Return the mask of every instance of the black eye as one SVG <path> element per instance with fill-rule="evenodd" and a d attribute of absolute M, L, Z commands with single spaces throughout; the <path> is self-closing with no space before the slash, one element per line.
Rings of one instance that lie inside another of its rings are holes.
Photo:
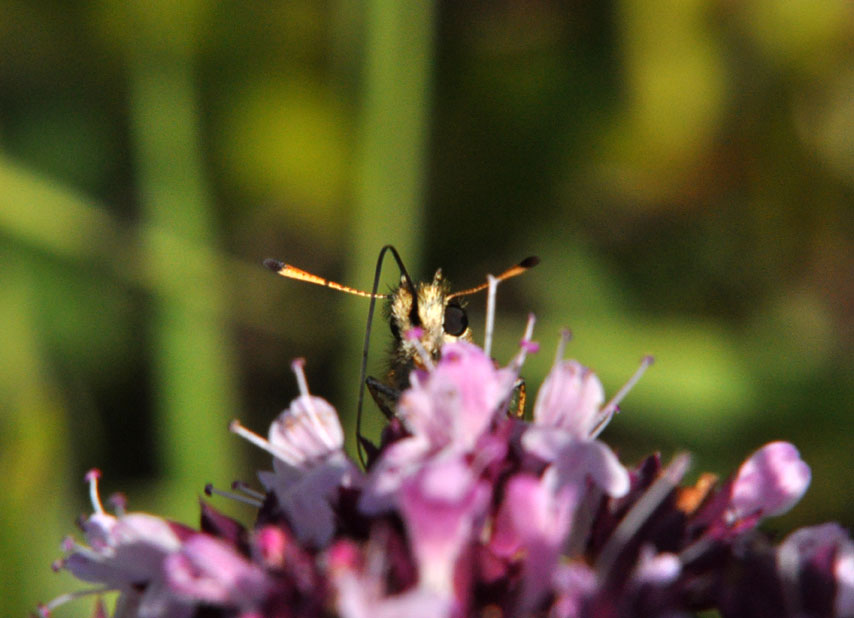
<path fill-rule="evenodd" d="M 453 304 L 449 304 L 445 310 L 443 327 L 445 332 L 452 336 L 459 336 L 464 333 L 468 326 L 468 321 L 466 313 L 464 309 L 458 305 Z"/>
<path fill-rule="evenodd" d="M 391 318 L 390 323 L 390 329 L 392 334 L 395 339 L 399 341 L 401 337 L 400 336 L 400 331 L 398 326 L 394 318 Z"/>

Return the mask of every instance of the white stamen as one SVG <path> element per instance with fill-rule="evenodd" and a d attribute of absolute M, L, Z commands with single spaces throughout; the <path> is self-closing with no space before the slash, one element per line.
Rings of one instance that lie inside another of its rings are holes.
<path fill-rule="evenodd" d="M 572 338 L 572 332 L 568 329 L 562 329 L 560 335 L 560 339 L 556 351 L 554 363 L 556 365 L 561 362 L 564 358 L 564 354 L 565 348 L 567 344 Z"/>
<path fill-rule="evenodd" d="M 407 338 L 416 350 L 425 368 L 430 372 L 434 370 L 435 366 L 430 356 L 421 343 L 420 338 L 423 334 L 423 330 L 419 327 L 414 327 L 405 334 Z"/>
<path fill-rule="evenodd" d="M 296 465 L 303 460 L 299 453 L 287 445 L 274 445 L 266 439 L 246 428 L 239 421 L 235 420 L 229 424 L 229 431 L 245 439 L 254 445 L 275 457 L 291 465 Z"/>
<path fill-rule="evenodd" d="M 216 488 L 210 483 L 205 486 L 205 493 L 208 495 L 218 495 L 218 496 L 230 499 L 258 508 L 262 507 L 263 501 L 254 499 L 238 494 L 221 490 Z"/>
<path fill-rule="evenodd" d="M 533 330 L 536 320 L 534 313 L 529 313 L 525 331 L 523 337 L 523 341 L 530 342 L 532 338 Z"/>
<path fill-rule="evenodd" d="M 295 358 L 291 364 L 291 368 L 296 377 L 300 394 L 305 397 L 309 397 L 309 392 L 307 382 L 304 371 L 305 359 L 303 358 Z"/>
<path fill-rule="evenodd" d="M 126 514 L 127 500 L 126 496 L 122 493 L 118 492 L 111 495 L 108 501 L 113 511 L 117 517 L 121 517 Z"/>
<path fill-rule="evenodd" d="M 649 367 L 655 361 L 653 357 L 648 355 L 644 357 L 639 367 L 624 385 L 598 413 L 596 422 L 590 436 L 591 439 L 595 439 L 605 428 L 618 410 L 618 405 L 625 397 L 640 379 Z"/>
<path fill-rule="evenodd" d="M 702 536 L 686 547 L 678 554 L 681 562 L 687 564 L 692 562 L 704 554 L 718 542 L 717 540 L 706 536 Z"/>
<path fill-rule="evenodd" d="M 512 370 L 518 373 L 526 358 L 529 351 L 529 348 L 532 344 L 531 338 L 533 333 L 533 330 L 536 320 L 534 313 L 529 313 L 525 331 L 522 338 L 519 351 L 510 363 Z"/>
<path fill-rule="evenodd" d="M 249 496 L 263 501 L 266 497 L 264 493 L 258 491 L 253 489 L 246 483 L 242 481 L 234 481 L 232 484 L 232 489 L 240 491 Z"/>
<path fill-rule="evenodd" d="M 494 327 L 495 304 L 496 292 L 499 280 L 491 275 L 487 275 L 488 284 L 487 305 L 487 311 L 485 329 L 484 351 L 487 357 L 490 357 L 493 337 Z"/>
<path fill-rule="evenodd" d="M 68 536 L 63 539 L 62 546 L 62 550 L 67 553 L 79 553 L 90 557 L 94 560 L 97 560 L 97 553 L 91 548 L 82 544 L 73 537 Z"/>
<path fill-rule="evenodd" d="M 91 501 L 94 511 L 99 514 L 104 514 L 105 512 L 101 502 L 98 490 L 98 481 L 101 474 L 99 470 L 93 468 L 87 473 L 85 478 L 89 484 L 90 501 Z"/>
<path fill-rule="evenodd" d="M 85 596 L 96 595 L 100 595 L 109 592 L 114 589 L 106 587 L 95 588 L 71 592 L 60 595 L 49 602 L 41 605 L 38 610 L 41 617 L 45 618 L 49 617 L 52 611 L 58 607 L 66 603 Z"/>
<path fill-rule="evenodd" d="M 327 427 L 321 420 L 317 412 L 308 388 L 307 381 L 304 370 L 305 358 L 298 358 L 291 362 L 291 369 L 295 374 L 300 392 L 309 413 L 308 419 L 311 424 L 324 444 L 331 444 L 335 442 Z"/>
<path fill-rule="evenodd" d="M 686 453 L 680 453 L 675 456 L 670 464 L 634 504 L 614 531 L 602 550 L 597 561 L 595 569 L 603 581 L 608 577 L 626 546 L 632 538 L 679 483 L 690 465 L 690 455 Z"/>

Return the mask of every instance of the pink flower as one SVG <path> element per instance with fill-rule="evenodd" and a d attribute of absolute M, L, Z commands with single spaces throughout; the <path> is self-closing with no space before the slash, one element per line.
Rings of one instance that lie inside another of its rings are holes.
<path fill-rule="evenodd" d="M 371 468 L 365 482 L 364 490 L 360 497 L 359 510 L 368 515 L 374 515 L 391 510 L 396 506 L 398 493 L 405 480 L 415 474 L 421 467 L 431 451 L 431 443 L 422 436 L 412 436 L 397 440 L 383 449 L 382 456 Z"/>
<path fill-rule="evenodd" d="M 633 577 L 633 582 L 637 585 L 649 584 L 658 585 L 666 585 L 676 580 L 681 573 L 681 563 L 678 555 L 667 552 L 657 553 L 652 545 L 645 545 L 641 550 L 638 562 Z"/>
<path fill-rule="evenodd" d="M 81 523 L 88 546 L 79 544 L 69 539 L 63 544 L 69 555 L 57 563 L 58 568 L 65 568 L 81 580 L 104 584 L 104 590 L 116 590 L 122 593 L 117 606 L 127 608 L 128 616 L 190 615 L 193 608 L 174 599 L 165 586 L 163 565 L 166 558 L 180 549 L 182 538 L 191 532 L 179 525 L 145 513 L 125 513 L 122 507 L 117 517 L 104 511 L 98 492 L 99 471 L 93 469 L 85 476 L 90 486 L 90 496 L 94 512 Z M 42 607 L 42 613 L 46 615 L 54 608 L 77 595 L 72 594 L 58 598 Z"/>
<path fill-rule="evenodd" d="M 559 360 L 553 366 L 551 371 L 538 392 L 534 408 L 534 418 L 536 424 L 560 430 L 577 440 L 588 440 L 596 424 L 600 410 L 604 402 L 604 390 L 598 378 L 592 371 L 573 360 Z"/>
<path fill-rule="evenodd" d="M 518 610 L 528 612 L 541 601 L 543 596 L 552 586 L 551 575 L 558 566 L 559 558 L 571 531 L 572 520 L 580 493 L 575 485 L 556 486 L 553 477 L 554 470 L 548 469 L 542 479 L 525 474 L 518 474 L 508 481 L 503 502 L 495 519 L 494 530 L 489 546 L 492 553 L 506 560 L 512 560 L 521 557 L 523 588 Z"/>
<path fill-rule="evenodd" d="M 465 341 L 446 344 L 442 350 L 442 357 L 434 370 L 427 374 L 417 372 L 413 374 L 412 387 L 402 394 L 397 411 L 405 426 L 414 436 L 423 437 L 434 449 L 448 446 L 462 450 L 470 450 L 495 418 L 501 413 L 512 391 L 516 378 L 515 372 L 507 369 L 496 369 L 492 360 L 478 347 Z"/>
<path fill-rule="evenodd" d="M 460 453 L 471 452 L 495 419 L 504 412 L 516 379 L 516 372 L 512 369 L 498 369 L 479 347 L 466 342 L 457 342 L 444 345 L 441 359 L 429 373 L 413 371 L 411 388 L 401 394 L 398 411 L 399 416 L 411 434 L 384 447 L 382 457 L 371 467 L 359 506 L 365 513 L 374 514 L 391 509 L 395 503 L 393 498 L 407 478 L 416 473 L 428 457 L 439 457 L 442 451 Z"/>
<path fill-rule="evenodd" d="M 840 525 L 830 524 L 796 531 L 776 549 L 755 526 L 759 520 L 789 510 L 807 489 L 811 472 L 790 443 L 771 442 L 749 457 L 731 480 L 720 484 L 703 474 L 694 487 L 681 487 L 691 459 L 682 452 L 665 467 L 657 454 L 628 470 L 599 436 L 650 359 L 607 404 L 597 375 L 577 362 L 562 359 L 563 346 L 535 401 L 533 423 L 505 416 L 524 354 L 533 351 L 531 318 L 518 355 L 502 370 L 483 351 L 469 343 L 446 344 L 438 363 L 425 354 L 398 409 L 364 473 L 344 454 L 342 425 L 330 403 L 309 393 L 300 360 L 293 365 L 301 394 L 273 421 L 266 439 L 233 422 L 231 430 L 273 455 L 273 470 L 259 473 L 264 493 L 237 482 L 233 496 L 258 508 L 253 531 L 203 502 L 200 533 L 145 513 L 105 513 L 97 493 L 97 473 L 88 475 L 94 513 L 82 523 L 87 545 L 68 541 L 62 566 L 80 579 L 101 584 L 98 589 L 65 595 L 40 608 L 43 615 L 75 596 L 114 590 L 120 594 L 115 615 L 124 618 L 187 617 L 204 614 L 253 618 L 306 618 L 333 614 L 350 618 L 459 618 L 489 614 L 581 618 L 608 616 L 681 616 L 715 608 L 728 618 L 826 616 L 854 616 L 854 543 Z"/>
<path fill-rule="evenodd" d="M 381 539 L 388 541 L 391 535 L 385 529 L 372 535 L 364 550 L 349 540 L 335 542 L 325 554 L 335 595 L 335 608 L 339 615 L 345 618 L 396 618 L 400 616 L 410 616 L 414 618 L 440 618 L 451 614 L 453 599 L 430 590 L 423 586 L 412 586 L 406 592 L 389 592 L 387 582 L 397 552 L 387 546 L 381 547 Z"/>
<path fill-rule="evenodd" d="M 609 417 L 615 403 L 603 409 L 604 391 L 600 382 L 594 373 L 575 361 L 567 360 L 557 360 L 538 393 L 534 408 L 534 424 L 527 428 L 522 438 L 522 444 L 525 450 L 543 460 L 555 464 L 562 484 L 582 482 L 588 476 L 609 495 L 617 497 L 625 495 L 629 488 L 629 475 L 611 449 L 595 438 L 596 432 Z"/>
<path fill-rule="evenodd" d="M 204 534 L 195 534 L 184 543 L 180 551 L 169 555 L 165 562 L 166 581 L 173 592 L 190 602 L 199 602 L 248 609 L 261 605 L 273 587 L 273 581 L 263 570 L 237 553 L 226 542 Z"/>
<path fill-rule="evenodd" d="M 740 467 L 733 484 L 727 517 L 730 523 L 749 516 L 754 516 L 758 519 L 782 514 L 789 510 L 800 500 L 810 483 L 811 475 L 809 466 L 801 460 L 798 451 L 792 444 L 785 442 L 772 442 L 764 446 L 749 457 Z"/>
<path fill-rule="evenodd" d="M 299 541 L 323 548 L 331 539 L 335 528 L 333 505 L 341 488 L 352 486 L 359 482 L 360 473 L 343 451 L 343 432 L 336 412 L 332 406 L 323 399 L 309 394 L 303 370 L 303 361 L 299 359 L 292 364 L 302 394 L 272 422 L 267 441 L 234 422 L 231 429 L 273 455 L 273 472 L 259 471 L 259 478 L 266 489 L 274 493 L 280 506 L 287 516 Z"/>
<path fill-rule="evenodd" d="M 418 569 L 418 586 L 448 600 L 454 598 L 454 577 L 458 562 L 466 547 L 472 544 L 477 524 L 484 520 L 489 496 L 488 488 L 478 481 L 470 468 L 461 457 L 450 455 L 432 461 L 423 467 L 402 485 L 400 495 L 400 512 L 406 528 Z"/>

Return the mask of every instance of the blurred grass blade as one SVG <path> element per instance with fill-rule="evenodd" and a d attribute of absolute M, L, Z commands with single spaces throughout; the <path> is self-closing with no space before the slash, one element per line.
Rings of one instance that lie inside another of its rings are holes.
<path fill-rule="evenodd" d="M 170 57 L 141 47 L 134 50 L 131 65 L 131 118 L 142 205 L 142 216 L 147 230 L 164 230 L 167 234 L 146 233 L 144 257 L 154 289 L 153 336 L 153 355 L 158 438 L 163 447 L 162 463 L 177 493 L 200 489 L 205 481 L 228 482 L 239 468 L 236 443 L 225 429 L 228 420 L 236 415 L 231 353 L 227 334 L 225 277 L 213 262 L 182 251 L 183 243 L 174 239 L 189 239 L 200 245 L 215 244 L 214 220 L 203 170 L 192 62 L 181 54 Z M 187 495 L 169 505 L 169 514 L 177 509 L 195 518 L 196 505 Z"/>

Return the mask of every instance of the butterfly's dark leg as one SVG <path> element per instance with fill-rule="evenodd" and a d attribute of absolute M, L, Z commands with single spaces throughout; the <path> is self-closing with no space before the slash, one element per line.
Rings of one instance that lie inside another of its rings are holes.
<path fill-rule="evenodd" d="M 401 392 L 389 386 L 372 377 L 367 377 L 365 383 L 372 397 L 377 405 L 388 420 L 391 420 L 394 416 L 394 412 Z"/>
<path fill-rule="evenodd" d="M 378 407 L 389 421 L 394 417 L 394 410 L 400 395 L 400 391 L 390 387 L 374 378 L 370 376 L 366 378 L 364 383 Z M 378 447 L 365 437 L 358 430 L 357 437 L 360 450 L 364 452 L 365 456 L 364 465 L 367 467 L 376 457 L 379 451 Z"/>

